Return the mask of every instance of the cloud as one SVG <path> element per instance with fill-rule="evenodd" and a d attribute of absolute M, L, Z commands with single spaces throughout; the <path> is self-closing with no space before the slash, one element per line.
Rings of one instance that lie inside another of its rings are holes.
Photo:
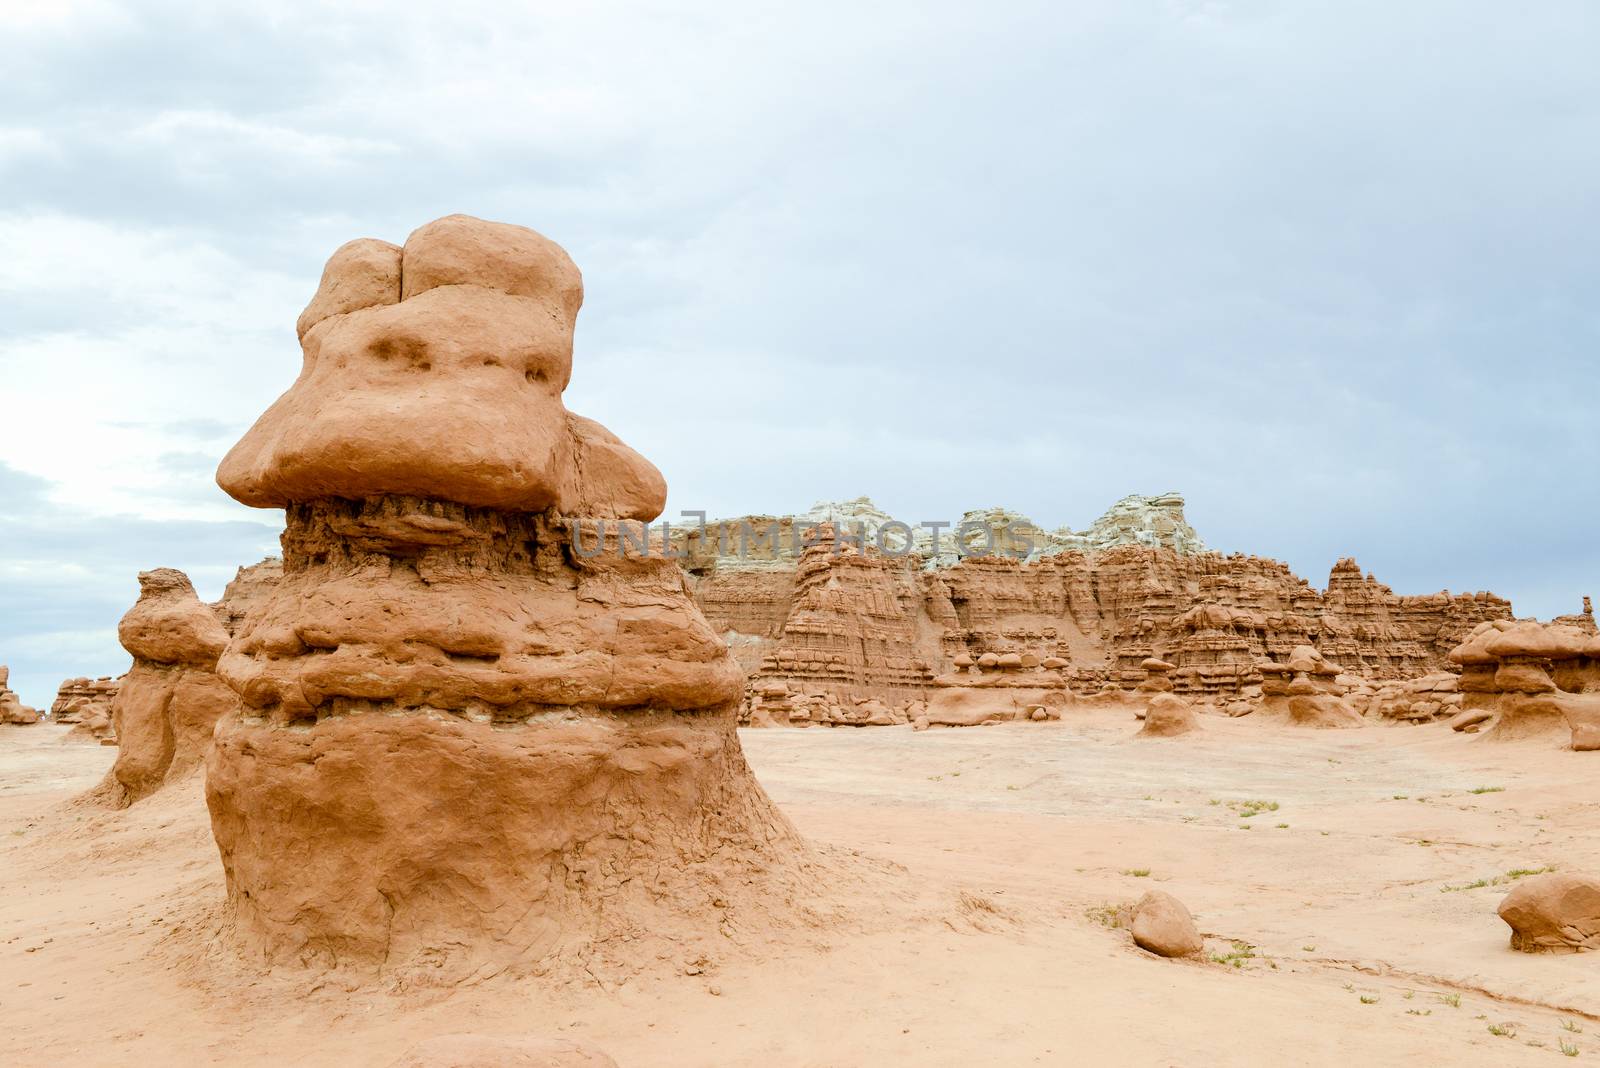
<path fill-rule="evenodd" d="M 137 572 L 165 565 L 187 571 L 203 599 L 215 599 L 239 566 L 276 552 L 280 523 L 274 513 L 260 513 L 262 521 L 151 520 L 129 515 L 92 515 L 54 503 L 51 483 L 0 464 L 0 563 L 0 661 L 11 666 L 11 685 L 26 703 L 47 708 L 61 680 L 82 675 L 117 674 L 126 669 L 130 660 L 116 640 L 116 623 L 138 597 Z"/>

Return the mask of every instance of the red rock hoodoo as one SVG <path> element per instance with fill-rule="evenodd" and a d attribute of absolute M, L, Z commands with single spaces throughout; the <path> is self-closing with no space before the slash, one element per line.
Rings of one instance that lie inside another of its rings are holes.
<path fill-rule="evenodd" d="M 287 509 L 281 578 L 245 610 L 219 668 L 244 705 L 220 724 L 208 763 L 207 796 L 239 940 L 272 960 L 393 966 L 441 961 L 541 971 L 567 960 L 598 963 L 611 945 L 658 937 L 690 942 L 700 933 L 782 921 L 786 882 L 805 866 L 806 849 L 748 772 L 734 727 L 744 675 L 693 602 L 676 562 L 624 549 L 617 528 L 658 515 L 666 488 L 656 469 L 602 427 L 563 408 L 582 278 L 564 251 L 532 230 L 454 215 L 417 229 L 403 247 L 357 240 L 336 251 L 300 324 L 305 363 L 299 379 L 221 463 L 218 482 L 239 501 Z M 606 546 L 575 545 L 571 517 L 609 521 Z"/>
<path fill-rule="evenodd" d="M 119 623 L 118 638 L 135 663 L 121 680 L 110 709 L 119 752 L 110 774 L 99 789 L 113 804 L 128 805 L 198 768 L 210 746 L 214 726 L 224 714 L 239 707 L 236 697 L 216 675 L 216 663 L 229 637 L 209 607 L 200 602 L 186 574 L 165 568 L 139 574 L 140 598 Z"/>

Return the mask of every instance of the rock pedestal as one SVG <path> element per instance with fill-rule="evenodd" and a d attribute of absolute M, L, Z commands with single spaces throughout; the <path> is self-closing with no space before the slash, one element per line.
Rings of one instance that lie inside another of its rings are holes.
<path fill-rule="evenodd" d="M 677 565 L 618 533 L 660 513 L 666 487 L 653 467 L 597 424 L 568 413 L 561 403 L 582 287 L 576 268 L 557 245 L 524 228 L 453 216 L 418 229 L 404 247 L 355 241 L 336 252 L 301 323 L 305 370 L 221 464 L 218 483 L 245 503 L 286 508 L 282 577 L 240 620 L 220 666 L 244 707 L 221 724 L 208 764 L 207 794 L 236 928 L 245 943 L 271 960 L 398 965 L 458 957 L 532 971 L 647 933 L 734 928 L 784 907 L 781 890 L 804 857 L 804 847 L 749 774 L 734 729 L 743 673 L 693 603 Z"/>

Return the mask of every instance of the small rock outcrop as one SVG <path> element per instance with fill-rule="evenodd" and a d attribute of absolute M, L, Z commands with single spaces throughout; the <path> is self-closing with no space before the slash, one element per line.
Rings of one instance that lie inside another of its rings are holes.
<path fill-rule="evenodd" d="M 1158 693 L 1150 698 L 1141 729 L 1137 735 L 1141 737 L 1171 737 L 1189 733 L 1199 729 L 1199 723 L 1194 709 L 1189 702 L 1170 693 Z"/>
<path fill-rule="evenodd" d="M 121 684 L 121 679 L 106 677 L 95 679 L 81 677 L 62 681 L 50 711 L 50 721 L 74 727 L 67 735 L 68 740 L 110 745 L 114 745 L 116 741 L 113 716 L 113 705 Z"/>
<path fill-rule="evenodd" d="M 1072 696 L 1058 666 L 1045 667 L 1047 658 L 1034 653 L 985 653 L 975 657 L 963 656 L 956 658 L 957 670 L 935 678 L 925 711 L 919 718 L 930 726 L 971 726 L 1015 720 L 1058 720 Z"/>
<path fill-rule="evenodd" d="M 1465 710 L 1488 710 L 1493 715 L 1482 732 L 1484 739 L 1513 740 L 1548 736 L 1562 738 L 1575 750 L 1600 750 L 1600 635 L 1571 624 L 1542 624 L 1535 621 L 1489 621 L 1475 628 L 1450 655 L 1463 668 L 1458 688 L 1465 693 Z"/>
<path fill-rule="evenodd" d="M 116 692 L 111 712 L 119 753 L 103 788 L 114 804 L 128 805 L 156 791 L 164 784 L 195 771 L 204 760 L 217 721 L 239 705 L 233 693 L 216 674 L 217 661 L 226 644 L 228 635 L 209 608 L 200 602 L 187 576 L 179 570 L 163 568 L 139 574 L 140 598 L 119 623 L 118 639 L 135 661 Z"/>
<path fill-rule="evenodd" d="M 1187 957 L 1200 953 L 1203 947 L 1203 940 L 1187 907 L 1174 896 L 1163 891 L 1153 890 L 1145 894 L 1135 905 L 1130 927 L 1133 940 L 1140 948 L 1163 957 Z"/>
<path fill-rule="evenodd" d="M 39 722 L 40 716 L 37 710 L 22 704 L 19 698 L 9 687 L 9 667 L 0 664 L 0 724 L 11 725 L 31 725 Z"/>
<path fill-rule="evenodd" d="M 1533 953 L 1567 953 L 1600 949 L 1600 877 L 1561 873 L 1547 873 L 1524 878 L 1503 898 L 1497 913 L 1511 928 L 1510 944 L 1513 949 Z"/>

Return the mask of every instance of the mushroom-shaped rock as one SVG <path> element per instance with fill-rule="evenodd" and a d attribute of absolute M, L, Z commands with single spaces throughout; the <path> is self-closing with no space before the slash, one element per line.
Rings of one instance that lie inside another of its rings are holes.
<path fill-rule="evenodd" d="M 1203 947 L 1203 941 L 1188 909 L 1174 895 L 1154 889 L 1146 893 L 1135 905 L 1131 925 L 1132 938 L 1139 947 L 1163 957 L 1184 957 L 1198 954 Z"/>
<path fill-rule="evenodd" d="M 997 666 L 1003 670 L 1016 670 L 1023 667 L 1023 660 L 1021 654 L 1013 652 L 1000 654 L 997 661 Z"/>
<path fill-rule="evenodd" d="M 528 1036 L 500 1036 L 469 1034 L 455 1034 L 428 1039 L 416 1045 L 390 1064 L 389 1068 L 617 1068 L 616 1060 L 591 1045 L 568 1039 Z"/>
<path fill-rule="evenodd" d="M 1600 876 L 1562 873 L 1548 873 L 1522 879 L 1498 906 L 1498 914 L 1511 928 L 1510 945 L 1515 949 L 1526 952 L 1571 952 L 1600 949 Z"/>
<path fill-rule="evenodd" d="M 692 600 L 678 564 L 648 546 L 640 521 L 658 515 L 666 487 L 653 467 L 601 427 L 563 408 L 582 287 L 577 268 L 556 244 L 528 229 L 454 215 L 418 229 L 400 250 L 370 241 L 337 252 L 301 324 L 304 369 L 221 464 L 217 481 L 244 504 L 285 507 L 282 577 L 239 621 L 218 668 L 245 707 L 220 721 L 207 762 L 207 800 L 226 878 L 231 931 L 264 960 L 395 968 L 420 959 L 428 966 L 546 971 L 569 961 L 592 976 L 622 944 L 636 969 L 638 937 L 724 944 L 729 929 L 786 922 L 779 903 L 812 887 L 812 855 L 752 778 L 735 731 L 746 676 Z M 832 721 L 832 712 L 795 708 L 791 720 Z"/>
<path fill-rule="evenodd" d="M 996 654 L 991 652 L 987 652 L 980 655 L 977 659 L 976 664 L 981 669 L 991 669 L 995 668 L 999 665 L 1000 657 Z"/>
<path fill-rule="evenodd" d="M 961 653 L 956 656 L 953 661 L 953 666 L 958 669 L 965 669 L 971 667 L 975 662 L 973 657 L 969 654 L 965 653 Z"/>
<path fill-rule="evenodd" d="M 1058 656 L 1050 656 L 1044 658 L 1041 663 L 1042 667 L 1047 670 L 1059 670 L 1068 667 L 1071 662 Z"/>
<path fill-rule="evenodd" d="M 1172 663 L 1155 657 L 1151 657 L 1144 659 L 1141 663 L 1141 667 L 1147 672 L 1161 672 L 1163 673 L 1172 671 L 1176 667 Z"/>

